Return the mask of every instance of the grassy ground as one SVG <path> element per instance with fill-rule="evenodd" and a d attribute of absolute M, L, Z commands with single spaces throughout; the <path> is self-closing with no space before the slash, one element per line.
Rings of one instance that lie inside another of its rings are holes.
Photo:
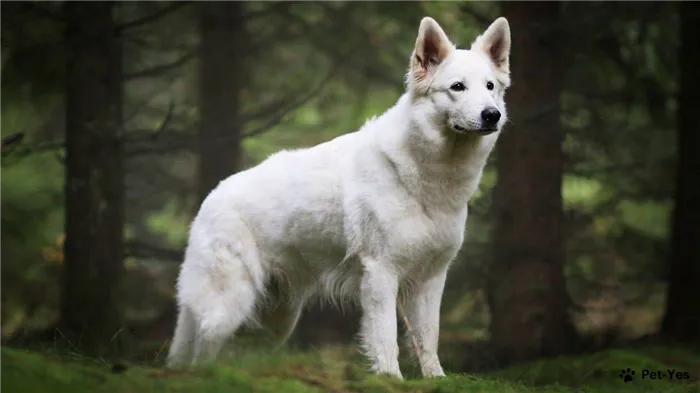
<path fill-rule="evenodd" d="M 637 392 L 700 393 L 700 356 L 684 350 L 654 347 L 632 350 L 612 350 L 591 355 L 540 361 L 486 374 L 460 375 L 454 374 L 440 380 L 423 380 L 410 376 L 408 382 L 400 382 L 387 377 L 370 376 L 364 373 L 360 363 L 344 349 L 330 349 L 308 353 L 283 353 L 272 355 L 249 353 L 235 360 L 223 359 L 219 366 L 184 372 L 177 372 L 154 367 L 131 366 L 124 370 L 114 370 L 112 364 L 83 358 L 6 348 L 2 348 L 2 365 L 1 385 L 3 393 L 31 393 L 35 392 L 78 393 L 116 392 L 123 393 L 157 392 L 238 393 L 250 392 L 263 393 L 355 393 L 359 392 L 376 393 L 457 393 L 526 393 L 531 392 L 558 393 L 614 393 Z M 664 379 L 660 380 L 641 379 L 642 369 L 665 371 L 671 369 L 689 373 L 690 379 L 685 381 Z M 618 377 L 622 368 L 630 368 L 636 370 L 634 382 L 625 383 Z"/>

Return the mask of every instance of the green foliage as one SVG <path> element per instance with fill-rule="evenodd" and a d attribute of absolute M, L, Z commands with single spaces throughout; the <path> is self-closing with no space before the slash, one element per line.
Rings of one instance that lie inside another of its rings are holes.
<path fill-rule="evenodd" d="M 51 318 L 56 312 L 45 312 L 56 307 L 56 300 L 59 289 L 55 274 L 56 266 L 51 266 L 42 254 L 46 247 L 54 247 L 63 230 L 62 204 L 63 200 L 63 168 L 56 155 L 50 152 L 32 155 L 19 162 L 12 156 L 4 157 L 2 164 L 0 212 L 2 232 L 1 236 L 2 280 L 2 304 L 3 338 L 22 326 L 36 327 L 37 320 L 26 314 L 30 310 L 42 319 Z M 2 129 L 16 132 L 39 126 L 43 108 L 30 105 L 2 104 Z"/>
<path fill-rule="evenodd" d="M 178 210 L 177 204 L 171 200 L 164 207 L 162 211 L 150 215 L 147 219 L 147 226 L 153 233 L 164 237 L 167 244 L 176 246 L 185 243 L 188 235 L 189 221 L 189 217 L 185 216 L 182 212 Z"/>
<path fill-rule="evenodd" d="M 632 229 L 639 231 L 650 238 L 663 239 L 667 238 L 668 234 L 668 225 L 662 225 L 669 221 L 670 214 L 672 207 L 671 201 L 656 202 L 652 201 L 634 201 L 624 200 L 618 205 L 623 222 Z"/>

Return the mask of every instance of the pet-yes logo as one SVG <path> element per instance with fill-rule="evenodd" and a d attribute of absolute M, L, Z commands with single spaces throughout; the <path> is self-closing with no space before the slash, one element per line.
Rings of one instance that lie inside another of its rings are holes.
<path fill-rule="evenodd" d="M 619 378 L 623 380 L 626 383 L 639 379 L 644 380 L 686 380 L 691 378 L 688 372 L 679 371 L 675 369 L 657 370 L 642 369 L 639 376 L 634 369 L 627 368 L 625 369 L 621 369 L 619 373 Z"/>

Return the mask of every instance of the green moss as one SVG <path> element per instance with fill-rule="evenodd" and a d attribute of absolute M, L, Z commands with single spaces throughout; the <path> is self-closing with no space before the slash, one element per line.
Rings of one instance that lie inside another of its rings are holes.
<path fill-rule="evenodd" d="M 697 383 L 697 371 L 693 370 L 691 358 L 698 362 L 699 356 L 684 352 L 682 358 L 677 350 L 667 348 L 661 349 L 653 349 L 658 356 L 649 356 L 649 349 L 633 350 L 611 350 L 586 356 L 570 357 L 537 361 L 529 364 L 512 367 L 492 374 L 510 380 L 516 380 L 526 385 L 533 386 L 551 385 L 556 384 L 573 388 L 589 389 L 593 391 L 678 392 L 700 392 Z M 675 369 L 679 371 L 686 371 L 690 373 L 691 381 L 668 380 L 670 379 L 652 380 L 647 377 L 642 380 L 642 370 L 660 370 Z M 628 368 L 635 370 L 634 381 L 626 384 L 619 377 L 621 370 Z M 685 363 L 663 361 L 659 355 L 675 353 L 678 358 L 683 359 Z"/>
<path fill-rule="evenodd" d="M 694 367 L 700 364 L 697 356 L 680 351 L 665 351 L 661 348 L 638 350 L 614 350 L 587 356 L 544 360 L 483 375 L 453 375 L 437 380 L 416 379 L 403 382 L 387 377 L 367 375 L 347 350 L 334 349 L 305 354 L 299 353 L 277 353 L 273 355 L 249 354 L 230 362 L 225 358 L 219 366 L 186 371 L 174 371 L 157 368 L 133 366 L 120 373 L 113 373 L 110 365 L 85 359 L 74 359 L 15 349 L 2 348 L 2 392 L 63 392 L 78 393 L 117 392 L 122 393 L 155 392 L 182 392 L 215 393 L 223 392 L 288 393 L 478 393 L 561 393 L 676 392 L 681 393 L 700 392 L 697 385 L 675 381 L 643 381 L 638 379 L 626 384 L 618 378 L 619 369 L 628 367 L 637 369 L 637 377 L 643 368 L 665 368 L 673 365 L 666 362 L 679 358 L 684 366 L 679 365 L 675 368 Z M 698 377 L 689 368 L 692 377 Z"/>

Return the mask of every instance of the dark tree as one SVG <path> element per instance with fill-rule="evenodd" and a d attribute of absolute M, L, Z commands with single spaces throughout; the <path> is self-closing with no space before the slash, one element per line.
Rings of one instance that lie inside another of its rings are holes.
<path fill-rule="evenodd" d="M 124 213 L 123 198 L 124 192 L 120 138 L 122 96 L 120 43 L 116 35 L 111 2 L 66 2 L 64 6 L 66 55 L 65 94 L 66 128 L 65 229 L 66 233 L 65 252 L 64 289 L 61 308 L 62 331 L 86 352 L 99 353 L 115 349 L 109 347 L 120 330 L 121 324 L 117 292 L 123 269 L 123 231 Z"/>
<path fill-rule="evenodd" d="M 572 329 L 567 310 L 567 295 L 563 270 L 565 259 L 562 229 L 563 220 L 562 187 L 564 156 L 562 145 L 564 136 L 559 123 L 560 107 L 559 103 L 563 80 L 562 40 L 559 28 L 561 2 L 526 3 L 506 2 L 502 13 L 510 22 L 513 35 L 511 66 L 513 85 L 508 94 L 509 115 L 513 125 L 508 125 L 496 149 L 498 178 L 493 194 L 495 219 L 494 238 L 494 260 L 489 271 L 487 289 L 491 318 L 490 332 L 494 353 L 501 363 L 519 362 L 563 352 L 568 345 Z"/>
<path fill-rule="evenodd" d="M 677 118 L 678 140 L 678 154 L 676 170 L 675 208 L 672 217 L 669 264 L 669 282 L 666 313 L 662 323 L 662 333 L 666 336 L 681 342 L 700 341 L 700 260 L 700 188 L 697 184 L 698 175 L 696 171 L 700 168 L 700 119 L 695 112 L 700 104 L 700 78 L 697 73 L 700 68 L 700 55 L 696 49 L 700 44 L 700 4 L 693 2 L 680 2 L 680 35 L 681 45 L 679 52 L 680 75 Z"/>
<path fill-rule="evenodd" d="M 247 62 L 250 53 L 248 46 L 250 42 L 245 25 L 245 2 L 203 2 L 199 4 L 200 25 L 199 106 L 200 120 L 198 138 L 199 167 L 198 174 L 197 208 L 212 189 L 216 187 L 220 181 L 240 170 L 242 154 L 240 139 L 241 128 L 241 92 L 248 82 Z"/>

